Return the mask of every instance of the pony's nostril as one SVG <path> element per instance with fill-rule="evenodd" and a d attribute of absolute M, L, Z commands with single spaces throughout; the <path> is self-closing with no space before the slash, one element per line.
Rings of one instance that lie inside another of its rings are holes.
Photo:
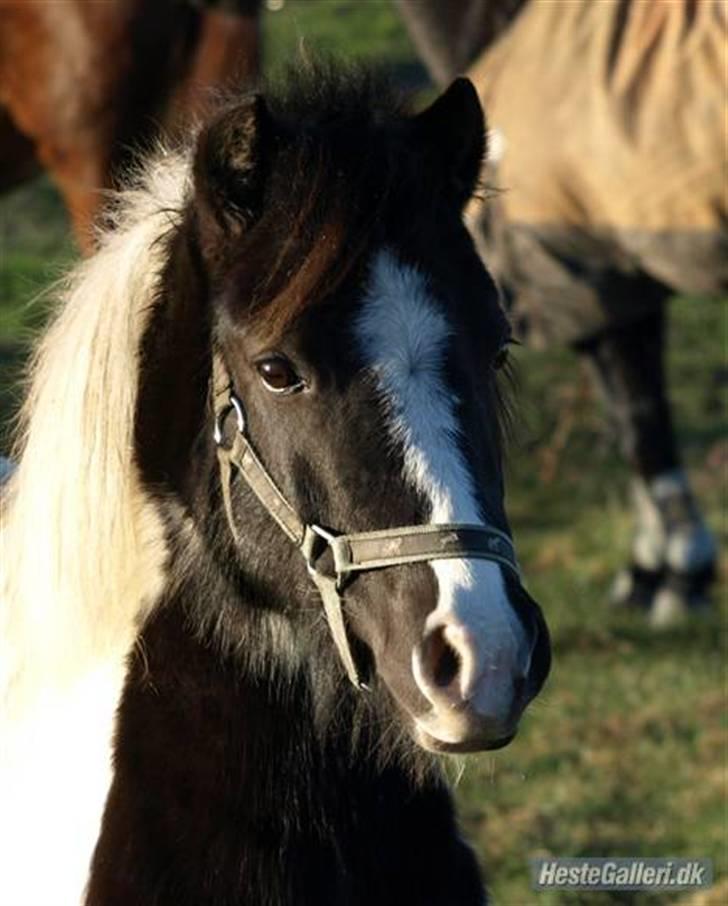
<path fill-rule="evenodd" d="M 425 642 L 425 657 L 433 683 L 440 688 L 445 688 L 451 685 L 458 675 L 461 666 L 460 657 L 458 653 L 445 637 L 444 627 L 439 627 L 430 633 Z"/>
<path fill-rule="evenodd" d="M 445 641 L 443 650 L 435 667 L 434 674 L 434 678 L 435 684 L 439 687 L 447 687 L 453 682 L 459 672 L 460 660 L 456 651 Z"/>

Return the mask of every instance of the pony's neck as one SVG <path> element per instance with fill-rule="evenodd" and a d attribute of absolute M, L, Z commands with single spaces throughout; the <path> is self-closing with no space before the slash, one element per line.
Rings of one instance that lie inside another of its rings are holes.
<path fill-rule="evenodd" d="M 480 904 L 480 884 L 472 857 L 457 836 L 449 794 L 436 772 L 418 784 L 400 763 L 382 764 L 374 759 L 375 735 L 352 758 L 350 693 L 343 694 L 334 731 L 322 733 L 316 712 L 315 665 L 291 675 L 256 669 L 246 657 L 228 648 L 222 651 L 213 634 L 200 631 L 189 617 L 203 586 L 188 585 L 160 606 L 148 621 L 133 654 L 119 714 L 114 778 L 93 865 L 88 906 L 135 902 L 139 906 L 172 898 L 180 906 L 205 902 L 304 906 L 308 904 Z"/>

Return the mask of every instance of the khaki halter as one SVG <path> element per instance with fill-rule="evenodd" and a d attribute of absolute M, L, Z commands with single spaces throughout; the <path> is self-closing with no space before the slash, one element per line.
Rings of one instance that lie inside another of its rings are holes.
<path fill-rule="evenodd" d="M 221 362 L 216 356 L 213 371 L 214 437 L 217 448 L 224 505 L 230 529 L 236 541 L 239 537 L 232 508 L 231 489 L 234 468 L 240 473 L 265 509 L 302 553 L 309 573 L 320 594 L 330 631 L 349 679 L 358 688 L 366 688 L 360 677 L 349 643 L 342 608 L 342 596 L 346 580 L 354 573 L 403 564 L 441 559 L 472 558 L 491 560 L 508 569 L 521 581 L 512 541 L 506 534 L 495 528 L 461 523 L 451 524 L 417 525 L 348 534 L 335 534 L 315 524 L 305 524 L 285 498 L 256 454 L 247 436 L 244 409 Z M 237 423 L 231 446 L 226 446 L 223 429 L 225 421 L 234 412 Z M 319 566 L 322 556 L 328 548 L 332 552 L 333 573 L 323 572 Z"/>

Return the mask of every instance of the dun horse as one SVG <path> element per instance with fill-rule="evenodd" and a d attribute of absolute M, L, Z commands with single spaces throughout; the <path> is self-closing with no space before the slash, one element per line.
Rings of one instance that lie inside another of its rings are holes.
<path fill-rule="evenodd" d="M 482 112 L 471 83 L 460 79 L 426 111 L 413 116 L 388 86 L 370 75 L 322 67 L 279 88 L 244 97 L 219 112 L 188 149 L 159 157 L 123 198 L 98 252 L 73 273 L 33 364 L 17 468 L 3 492 L 2 724 L 1 901 L 19 906 L 43 903 L 118 906 L 225 904 L 475 906 L 485 899 L 474 856 L 458 834 L 450 796 L 434 753 L 493 749 L 507 744 L 549 670 L 549 642 L 540 610 L 522 587 L 503 505 L 497 378 L 511 336 L 496 293 L 463 224 L 462 211 L 477 181 L 484 148 Z"/>
<path fill-rule="evenodd" d="M 728 291 L 728 244 L 725 181 L 725 47 L 728 40 L 726 6 L 718 0 L 675 0 L 548 3 L 535 0 L 466 0 L 445 4 L 432 0 L 396 0 L 435 80 L 445 83 L 467 69 L 500 137 L 496 172 L 487 178 L 505 190 L 494 203 L 473 213 L 472 228 L 492 270 L 510 299 L 518 332 L 532 342 L 568 342 L 585 358 L 602 389 L 624 452 L 634 472 L 636 524 L 631 563 L 615 587 L 616 601 L 646 608 L 655 624 L 669 623 L 702 604 L 714 571 L 715 547 L 682 468 L 666 386 L 663 358 L 667 301 L 671 293 L 718 294 Z"/>

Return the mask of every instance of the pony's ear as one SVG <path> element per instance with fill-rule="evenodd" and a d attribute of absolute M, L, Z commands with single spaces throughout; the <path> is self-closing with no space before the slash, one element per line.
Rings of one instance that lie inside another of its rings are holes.
<path fill-rule="evenodd" d="M 263 195 L 273 139 L 273 125 L 262 94 L 254 94 L 222 113 L 203 129 L 198 139 L 194 165 L 195 195 L 203 230 L 236 234 L 250 227 L 260 215 L 263 204 Z"/>
<path fill-rule="evenodd" d="M 460 204 L 464 205 L 475 190 L 486 150 L 486 131 L 485 116 L 476 91 L 471 81 L 466 78 L 457 78 L 448 89 L 427 108 L 413 119 L 413 127 L 416 140 L 434 159 L 439 167 L 444 168 L 444 176 L 457 195 Z"/>

